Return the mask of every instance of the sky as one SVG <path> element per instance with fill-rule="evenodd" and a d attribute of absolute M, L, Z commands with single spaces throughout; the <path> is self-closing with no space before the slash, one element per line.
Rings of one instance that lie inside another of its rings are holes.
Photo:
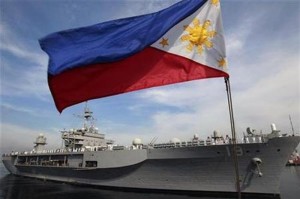
<path fill-rule="evenodd" d="M 85 104 L 83 103 L 65 109 L 61 115 L 56 109 L 47 82 L 47 72 L 48 56 L 39 48 L 38 39 L 57 31 L 91 25 L 110 20 L 155 12 L 172 5 L 179 0 L 32 0 L 0 0 L 0 98 L 1 102 L 0 115 L 1 139 L 0 152 L 4 153 L 19 150 L 32 150 L 34 139 L 42 132 L 47 138 L 47 148 L 61 148 L 60 130 L 82 127 L 82 120 L 76 116 L 82 114 Z M 280 132 L 291 134 L 292 130 L 289 118 L 291 116 L 295 133 L 299 134 L 300 126 L 300 0 L 223 0 L 221 3 L 229 72 L 230 76 L 234 114 L 237 135 L 240 140 L 247 127 L 266 133 L 271 133 L 270 123 L 275 123 Z M 94 113 L 96 125 L 102 133 L 106 134 L 106 138 L 111 139 L 122 145 L 130 145 L 134 138 L 140 138 L 145 145 L 157 136 L 157 142 L 167 142 L 175 137 L 181 140 L 190 140 L 196 132 L 203 139 L 212 134 L 214 130 L 218 130 L 224 135 L 231 134 L 227 101 L 225 86 L 223 77 L 193 81 L 137 91 L 89 101 L 88 106 Z"/>

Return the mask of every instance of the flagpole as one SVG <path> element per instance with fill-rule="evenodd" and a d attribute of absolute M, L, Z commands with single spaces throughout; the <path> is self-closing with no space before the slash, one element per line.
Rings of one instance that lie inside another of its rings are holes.
<path fill-rule="evenodd" d="M 233 156 L 235 172 L 236 184 L 236 189 L 238 193 L 238 199 L 241 199 L 241 191 L 240 186 L 239 171 L 238 162 L 237 151 L 237 147 L 236 136 L 234 119 L 233 114 L 233 108 L 232 101 L 230 84 L 229 77 L 223 79 L 225 79 L 226 88 L 228 103 L 230 118 L 230 119 L 232 135 Z"/>

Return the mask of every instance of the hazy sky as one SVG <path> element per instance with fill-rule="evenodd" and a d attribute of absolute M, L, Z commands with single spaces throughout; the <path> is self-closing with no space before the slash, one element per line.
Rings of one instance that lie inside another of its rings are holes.
<path fill-rule="evenodd" d="M 179 1 L 171 0 L 12 0 L 0 0 L 0 48 L 1 80 L 1 143 L 0 152 L 8 152 L 12 150 L 31 150 L 35 137 L 40 133 L 44 133 L 48 139 L 48 148 L 61 146 L 60 130 L 81 127 L 83 122 L 74 116 L 82 113 L 84 103 L 65 109 L 61 115 L 56 109 L 47 84 L 47 67 L 48 57 L 39 47 L 38 40 L 52 32 L 89 25 L 109 20 L 154 12 L 169 6 Z M 291 126 L 288 118 L 291 114 L 295 131 L 299 133 L 300 109 L 300 0 L 223 0 L 221 3 L 232 90 L 236 128 L 240 139 L 248 126 L 260 132 L 270 133 L 270 123 L 275 123 L 283 133 L 291 133 Z M 129 145 L 135 137 L 141 138 L 144 143 L 149 143 L 153 137 L 158 137 L 158 142 L 166 142 L 175 137 L 184 140 L 188 140 L 196 133 L 204 138 L 212 134 L 213 130 L 218 130 L 224 134 L 230 134 L 230 126 L 224 80 L 220 78 L 200 80 L 160 87 L 89 101 L 89 107 L 94 111 L 94 115 L 97 119 L 96 124 L 108 139 L 115 139 L 117 143 Z"/>

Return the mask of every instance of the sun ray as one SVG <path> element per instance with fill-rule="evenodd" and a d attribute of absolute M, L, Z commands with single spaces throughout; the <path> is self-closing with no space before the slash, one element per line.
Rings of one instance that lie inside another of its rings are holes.
<path fill-rule="evenodd" d="M 193 49 L 193 44 L 191 43 L 186 47 L 188 51 L 192 51 Z"/>
<path fill-rule="evenodd" d="M 198 53 L 201 54 L 202 54 L 203 50 L 203 47 L 202 46 L 198 46 L 197 49 Z"/>
<path fill-rule="evenodd" d="M 184 26 L 184 30 L 189 32 L 193 30 L 192 29 L 190 26 Z"/>
<path fill-rule="evenodd" d="M 193 20 L 193 23 L 194 27 L 200 26 L 200 20 L 196 18 Z"/>
<path fill-rule="evenodd" d="M 206 20 L 203 25 L 203 29 L 208 29 L 208 28 L 211 24 L 210 20 Z"/>
<path fill-rule="evenodd" d="M 181 37 L 181 41 L 185 41 L 189 40 L 189 35 L 184 35 Z"/>
<path fill-rule="evenodd" d="M 212 38 L 216 36 L 217 32 L 215 31 L 209 31 L 208 34 L 208 36 Z"/>
<path fill-rule="evenodd" d="M 213 43 L 210 41 L 206 40 L 205 42 L 204 40 L 204 45 L 208 48 L 209 48 L 213 47 Z"/>

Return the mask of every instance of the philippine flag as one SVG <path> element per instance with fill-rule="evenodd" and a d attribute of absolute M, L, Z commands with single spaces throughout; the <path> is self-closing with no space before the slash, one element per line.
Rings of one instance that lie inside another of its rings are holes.
<path fill-rule="evenodd" d="M 226 55 L 219 0 L 185 0 L 158 12 L 145 15 L 115 20 L 85 27 L 57 32 L 40 39 L 40 46 L 49 55 L 48 78 L 49 86 L 57 108 L 60 112 L 65 108 L 84 101 L 152 87 L 205 78 L 220 77 L 229 77 L 226 67 Z"/>

